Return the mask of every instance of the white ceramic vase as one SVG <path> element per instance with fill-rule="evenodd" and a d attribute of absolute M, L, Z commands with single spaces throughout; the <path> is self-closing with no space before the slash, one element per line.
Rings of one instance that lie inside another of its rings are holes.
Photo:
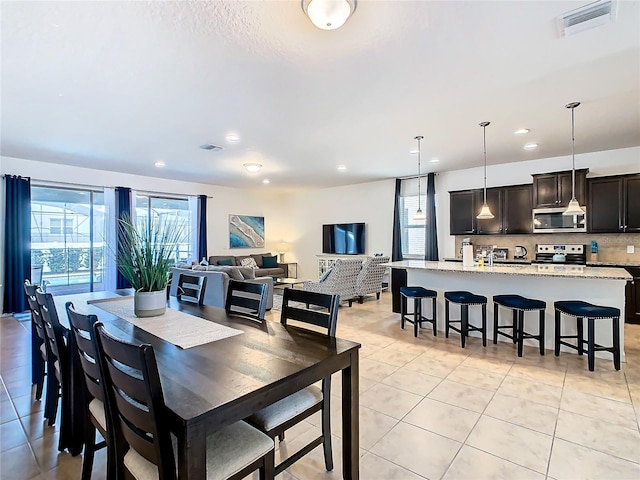
<path fill-rule="evenodd" d="M 159 290 L 161 291 L 149 292 L 135 292 L 134 297 L 134 312 L 137 317 L 150 317 L 163 315 L 166 310 L 166 290 Z"/>

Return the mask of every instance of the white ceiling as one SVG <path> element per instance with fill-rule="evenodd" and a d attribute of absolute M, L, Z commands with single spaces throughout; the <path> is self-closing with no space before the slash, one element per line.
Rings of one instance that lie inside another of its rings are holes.
<path fill-rule="evenodd" d="M 640 1 L 620 1 L 617 22 L 568 37 L 559 37 L 554 18 L 589 1 L 486 2 L 482 1 L 360 1 L 355 13 L 339 31 L 320 31 L 304 16 L 299 1 L 71 2 L 2 2 L 1 155 L 21 158 L 238 187 L 254 187 L 269 177 L 272 189 L 340 185 L 415 174 L 414 135 L 423 135 L 423 171 L 449 170 L 482 165 L 482 120 L 492 121 L 486 132 L 489 165 L 565 155 L 571 153 L 569 101 L 582 101 L 576 112 L 576 154 L 640 145 Z M 259 174 L 248 174 L 241 165 L 247 161 L 264 164 Z M 197 148 L 207 142 L 225 147 L 220 153 Z M 527 152 L 521 148 L 527 141 L 541 144 L 537 151 Z M 224 139 L 232 131 L 242 139 L 233 145 Z M 523 126 L 532 130 L 522 138 L 512 133 Z M 159 160 L 166 162 L 164 170 L 152 166 Z M 337 172 L 339 163 L 347 166 L 347 172 Z M 427 162 L 437 156 L 439 164 Z"/>

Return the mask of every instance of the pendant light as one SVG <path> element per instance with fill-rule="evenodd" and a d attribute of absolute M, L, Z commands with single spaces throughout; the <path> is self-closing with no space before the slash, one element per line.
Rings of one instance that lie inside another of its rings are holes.
<path fill-rule="evenodd" d="M 417 140 L 418 146 L 418 208 L 414 216 L 413 215 L 413 220 L 418 221 L 426 221 L 426 216 L 423 212 L 421 208 L 421 140 L 425 137 L 421 136 L 416 136 L 414 140 Z"/>
<path fill-rule="evenodd" d="M 572 197 L 569 203 L 567 209 L 563 213 L 563 215 L 584 215 L 584 210 L 580 207 L 579 203 L 575 197 L 575 130 L 574 113 L 574 109 L 580 105 L 580 102 L 573 102 L 565 105 L 566 108 L 571 109 L 572 129 Z"/>
<path fill-rule="evenodd" d="M 486 121 L 479 124 L 479 126 L 483 127 L 484 156 L 484 200 L 483 205 L 479 213 L 476 218 L 479 219 L 491 219 L 495 217 L 491 212 L 486 200 L 487 196 L 486 193 L 487 189 L 486 184 L 486 168 L 487 164 L 486 145 L 486 127 L 491 123 Z"/>

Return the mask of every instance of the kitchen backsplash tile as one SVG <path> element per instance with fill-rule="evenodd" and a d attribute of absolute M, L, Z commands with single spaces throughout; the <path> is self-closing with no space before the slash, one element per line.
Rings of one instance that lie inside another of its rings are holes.
<path fill-rule="evenodd" d="M 503 235 L 483 235 L 455 236 L 456 252 L 460 251 L 461 243 L 463 238 L 470 237 L 473 245 L 494 245 L 501 247 L 508 248 L 508 259 L 513 259 L 515 245 L 524 246 L 527 250 L 527 260 L 535 259 L 535 244 L 583 244 L 587 246 L 587 261 L 630 263 L 640 265 L 640 234 L 627 233 L 621 234 L 586 234 L 577 233 L 563 234 L 554 234 Z M 598 245 L 598 253 L 595 259 L 591 253 L 591 243 L 594 239 Z M 633 245 L 635 251 L 632 255 L 626 252 L 628 245 Z"/>

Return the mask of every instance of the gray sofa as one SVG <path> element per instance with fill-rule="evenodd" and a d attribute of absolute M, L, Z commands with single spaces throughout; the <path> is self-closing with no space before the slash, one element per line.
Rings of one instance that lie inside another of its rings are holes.
<path fill-rule="evenodd" d="M 228 273 L 222 271 L 202 270 L 196 270 L 177 268 L 172 268 L 172 279 L 170 289 L 170 296 L 176 296 L 179 279 L 181 273 L 197 276 L 206 276 L 207 280 L 203 304 L 223 308 L 225 307 L 226 296 L 230 277 Z M 269 276 L 259 277 L 251 279 L 245 279 L 246 282 L 267 284 L 268 288 L 267 311 L 273 307 L 273 278 Z"/>
<path fill-rule="evenodd" d="M 268 268 L 263 266 L 263 257 L 272 257 L 271 253 L 267 252 L 267 253 L 256 254 L 237 256 L 210 256 L 208 260 L 209 265 L 221 265 L 242 266 L 242 260 L 246 258 L 253 258 L 255 261 L 258 267 L 255 271 L 255 277 L 263 277 L 265 276 L 281 278 L 286 277 L 287 270 L 285 265 L 277 264 L 277 267 Z"/>

